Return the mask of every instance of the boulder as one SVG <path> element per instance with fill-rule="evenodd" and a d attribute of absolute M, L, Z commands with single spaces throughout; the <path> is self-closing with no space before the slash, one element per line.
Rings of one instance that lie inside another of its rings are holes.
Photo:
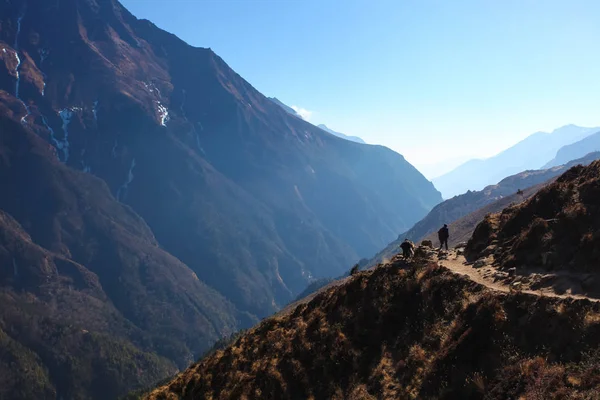
<path fill-rule="evenodd" d="M 461 242 L 459 243 L 453 248 L 458 249 L 463 249 L 467 247 L 467 242 Z"/>
<path fill-rule="evenodd" d="M 421 242 L 421 246 L 428 248 L 433 248 L 433 244 L 431 240 L 424 240 Z"/>
<path fill-rule="evenodd" d="M 481 254 L 484 256 L 488 256 L 493 254 L 496 252 L 497 246 L 495 245 L 490 245 L 484 249 Z"/>

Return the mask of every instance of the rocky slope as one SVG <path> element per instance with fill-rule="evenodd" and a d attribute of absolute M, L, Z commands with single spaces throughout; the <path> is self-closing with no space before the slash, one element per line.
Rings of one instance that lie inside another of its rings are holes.
<path fill-rule="evenodd" d="M 577 166 L 570 169 L 554 182 L 541 190 L 533 197 L 523 204 L 505 209 L 502 213 L 490 215 L 477 227 L 466 249 L 466 256 L 472 260 L 495 253 L 494 264 L 503 269 L 515 268 L 516 272 L 536 270 L 551 271 L 567 271 L 576 273 L 599 274 L 600 252 L 597 243 L 600 236 L 600 206 L 598 202 L 600 194 L 600 160 L 588 166 Z M 600 286 L 589 289 L 599 290 Z"/>
<path fill-rule="evenodd" d="M 151 399 L 241 398 L 280 399 L 457 399 L 504 399 L 595 398 L 600 395 L 599 344 L 600 346 L 600 305 L 521 294 L 503 294 L 491 291 L 422 258 L 408 266 L 397 259 L 391 264 L 353 276 L 341 285 L 320 293 L 310 302 L 299 306 L 289 314 L 267 320 L 238 339 L 227 348 L 208 357 L 145 397 Z"/>
<path fill-rule="evenodd" d="M 570 145 L 562 147 L 557 153 L 555 158 L 546 165 L 545 168 L 549 168 L 566 163 L 579 158 L 591 152 L 596 152 L 600 151 L 600 132 L 598 132 L 589 136 L 584 139 Z"/>
<path fill-rule="evenodd" d="M 449 224 L 451 235 L 449 241 L 451 246 L 467 241 L 471 236 L 476 226 L 482 221 L 486 214 L 499 212 L 511 204 L 517 204 L 527 199 L 537 192 L 543 185 L 548 183 L 574 165 L 587 165 L 600 158 L 600 152 L 592 152 L 582 158 L 571 161 L 564 165 L 543 170 L 526 171 L 506 178 L 495 185 L 488 186 L 482 191 L 469 192 L 445 201 L 433 208 L 431 212 L 408 231 L 399 235 L 397 239 L 390 244 L 369 261 L 368 265 L 372 266 L 389 259 L 398 252 L 398 247 L 405 237 L 417 243 L 425 239 L 438 243 L 437 232 L 443 224 Z"/>
<path fill-rule="evenodd" d="M 483 221 L 488 214 L 500 212 L 507 207 L 519 204 L 533 196 L 541 189 L 553 179 L 553 178 L 548 181 L 525 189 L 518 193 L 514 193 L 510 195 L 501 198 L 458 219 L 448 224 L 451 235 L 448 241 L 450 247 L 466 243 L 471 237 L 478 224 Z M 437 232 L 433 232 L 423 238 L 423 240 L 431 240 L 435 247 L 439 245 L 439 240 Z"/>
<path fill-rule="evenodd" d="M 506 150 L 494 156 L 484 160 L 479 159 L 471 160 L 444 175 L 433 180 L 434 184 L 442 193 L 445 199 L 447 199 L 470 190 L 479 190 L 508 176 L 527 170 L 536 170 L 542 167 L 555 157 L 556 153 L 561 147 L 578 141 L 600 130 L 600 128 L 585 128 L 572 125 L 567 125 L 550 133 L 540 132 L 534 134 Z"/>

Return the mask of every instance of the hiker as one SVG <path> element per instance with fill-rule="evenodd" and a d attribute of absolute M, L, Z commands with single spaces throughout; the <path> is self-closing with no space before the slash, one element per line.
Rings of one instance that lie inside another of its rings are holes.
<path fill-rule="evenodd" d="M 405 240 L 400 246 L 403 252 L 404 259 L 405 258 L 409 258 L 413 255 L 414 245 L 412 242 L 407 239 L 405 239 Z"/>
<path fill-rule="evenodd" d="M 447 252 L 448 248 L 449 231 L 448 227 L 445 223 L 444 225 L 438 232 L 438 236 L 440 243 L 440 251 L 444 245 Z"/>

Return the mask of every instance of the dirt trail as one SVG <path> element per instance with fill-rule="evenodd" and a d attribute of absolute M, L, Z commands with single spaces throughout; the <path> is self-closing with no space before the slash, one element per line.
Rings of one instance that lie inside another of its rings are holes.
<path fill-rule="evenodd" d="M 447 268 L 457 274 L 466 275 L 473 281 L 489 288 L 490 289 L 507 293 L 513 291 L 509 285 L 501 281 L 494 281 L 493 279 L 482 276 L 482 270 L 474 268 L 472 265 L 466 265 L 466 259 L 462 256 L 457 256 L 452 252 L 448 254 L 448 259 L 435 259 L 439 264 Z M 600 299 L 577 294 L 558 294 L 548 288 L 544 288 L 539 290 L 532 290 L 526 289 L 518 290 L 522 293 L 525 293 L 537 296 L 543 296 L 567 299 L 588 300 L 592 302 L 600 302 Z"/>
<path fill-rule="evenodd" d="M 508 293 L 514 290 L 510 285 L 500 280 L 494 280 L 493 278 L 483 276 L 484 272 L 488 270 L 484 268 L 478 269 L 471 265 L 467 265 L 464 256 L 457 256 L 453 249 L 448 254 L 448 259 L 440 259 L 434 256 L 434 261 L 450 270 L 456 274 L 468 276 L 471 280 L 492 290 Z M 334 281 L 303 298 L 286 306 L 273 316 L 278 317 L 288 314 L 301 304 L 310 302 L 316 296 L 320 293 L 349 282 L 350 276 Z M 523 289 L 519 289 L 519 292 L 537 296 L 543 296 L 566 299 L 584 300 L 588 300 L 592 302 L 600 302 L 600 298 L 596 298 L 583 295 L 570 293 L 562 294 L 556 293 L 550 288 L 544 288 L 537 290 Z M 389 262 L 402 262 L 402 258 L 398 255 Z M 374 266 L 368 269 L 371 270 L 380 266 Z"/>

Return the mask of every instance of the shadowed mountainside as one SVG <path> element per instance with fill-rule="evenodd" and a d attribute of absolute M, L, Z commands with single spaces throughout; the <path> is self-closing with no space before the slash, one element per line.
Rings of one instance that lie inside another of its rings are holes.
<path fill-rule="evenodd" d="M 384 147 L 361 145 L 341 140 L 297 118 L 291 116 L 254 89 L 209 49 L 194 48 L 143 20 L 138 20 L 114 0 L 66 0 L 55 4 L 39 0 L 20 0 L 0 5 L 2 28 L 0 39 L 0 88 L 7 115 L 26 124 L 56 149 L 59 160 L 69 166 L 92 174 L 105 181 L 114 197 L 129 206 L 146 221 L 162 247 L 190 267 L 200 279 L 223 294 L 239 308 L 260 317 L 268 315 L 298 294 L 312 277 L 335 276 L 346 270 L 353 262 L 376 251 L 395 236 L 397 231 L 407 229 L 442 199 L 433 186 L 401 156 Z"/>
<path fill-rule="evenodd" d="M 0 398 L 114 398 L 184 368 L 217 341 L 288 304 L 313 278 L 342 275 L 362 255 L 371 254 L 416 221 L 442 199 L 438 191 L 400 155 L 382 146 L 367 146 L 342 140 L 286 113 L 253 88 L 211 50 L 192 47 L 149 22 L 135 18 L 115 0 L 15 0 L 0 3 L 0 215 Z"/>
<path fill-rule="evenodd" d="M 185 366 L 207 348 L 207 344 L 252 322 L 219 294 L 202 283 L 190 269 L 160 248 L 148 226 L 127 206 L 117 202 L 102 180 L 67 167 L 55 159 L 52 147 L 20 124 L 0 116 L 0 186 L 12 189 L 0 197 L 0 352 L 1 397 L 51 399 L 60 398 L 114 398 L 134 388 L 147 385 Z"/>

